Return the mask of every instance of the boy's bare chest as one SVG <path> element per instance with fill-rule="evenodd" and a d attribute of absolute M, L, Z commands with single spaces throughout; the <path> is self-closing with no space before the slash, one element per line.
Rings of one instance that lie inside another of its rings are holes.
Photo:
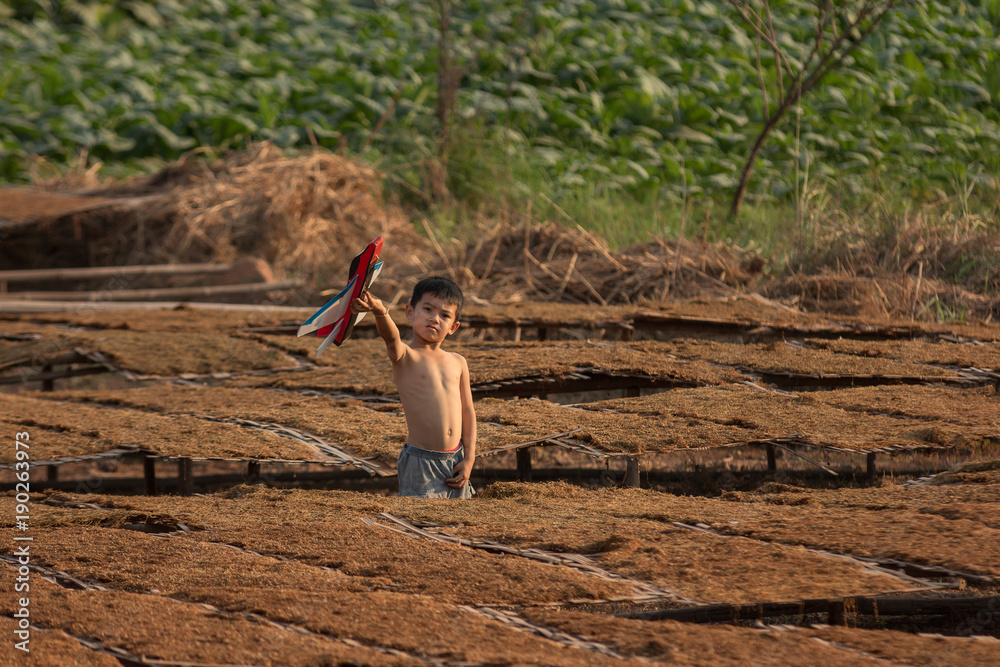
<path fill-rule="evenodd" d="M 461 375 L 461 366 L 456 362 L 447 358 L 429 358 L 424 355 L 412 355 L 394 368 L 394 374 L 397 385 L 403 384 L 412 389 L 441 387 L 448 388 L 455 386 L 459 383 Z"/>

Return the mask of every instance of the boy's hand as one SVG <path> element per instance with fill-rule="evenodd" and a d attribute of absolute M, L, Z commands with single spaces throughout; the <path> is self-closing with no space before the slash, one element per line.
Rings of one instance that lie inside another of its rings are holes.
<path fill-rule="evenodd" d="M 468 483 L 473 467 L 473 463 L 466 459 L 460 462 L 453 470 L 454 477 L 444 481 L 449 487 L 456 488 L 462 488 Z"/>
<path fill-rule="evenodd" d="M 356 314 L 360 312 L 372 312 L 378 317 L 384 316 L 388 311 L 380 300 L 374 297 L 366 290 L 359 295 L 351 304 L 351 309 L 352 313 Z"/>

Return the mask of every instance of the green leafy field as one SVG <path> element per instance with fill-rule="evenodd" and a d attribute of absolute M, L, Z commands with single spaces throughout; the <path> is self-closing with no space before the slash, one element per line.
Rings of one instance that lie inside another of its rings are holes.
<path fill-rule="evenodd" d="M 135 170 L 203 146 L 217 151 L 263 137 L 286 147 L 320 146 L 359 154 L 418 189 L 424 187 L 424 162 L 437 154 L 437 19 L 431 3 L 376 0 L 368 2 L 228 0 L 6 1 L 0 12 L 0 180 L 23 182 L 30 154 L 66 165 L 83 150 L 113 171 Z M 461 74 L 453 120 L 451 190 L 460 198 L 487 198 L 499 172 L 558 201 L 623 194 L 637 200 L 726 199 L 764 119 L 754 37 L 725 0 L 661 2 L 650 0 L 546 0 L 522 3 L 480 0 L 456 6 L 452 19 L 454 62 Z M 1000 184 L 1000 0 L 967 0 L 953 3 L 921 2 L 895 12 L 841 69 L 831 74 L 771 136 L 750 183 L 751 201 L 791 202 L 812 186 L 846 199 L 889 193 L 922 202 L 962 196 L 995 215 Z M 809 0 L 775 0 L 771 3 L 776 29 L 789 55 L 805 54 L 811 23 L 803 16 Z M 764 48 L 760 59 L 774 104 L 773 53 Z M 392 106 L 387 122 L 373 135 L 372 130 Z"/>

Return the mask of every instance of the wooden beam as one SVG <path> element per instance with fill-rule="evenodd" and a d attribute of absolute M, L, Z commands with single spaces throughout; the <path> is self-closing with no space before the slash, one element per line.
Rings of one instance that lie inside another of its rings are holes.
<path fill-rule="evenodd" d="M 193 478 L 193 465 L 190 457 L 182 457 L 178 459 L 178 490 L 180 494 L 185 496 L 192 495 L 194 491 Z"/>
<path fill-rule="evenodd" d="M 261 482 L 261 468 L 260 461 L 252 460 L 248 462 L 246 477 L 246 484 L 256 484 Z"/>
<path fill-rule="evenodd" d="M 531 447 L 525 447 L 516 450 L 516 460 L 518 479 L 523 482 L 530 482 L 532 477 L 532 460 Z"/>
<path fill-rule="evenodd" d="M 626 460 L 626 471 L 624 481 L 624 486 L 633 488 L 637 488 L 640 486 L 639 463 L 639 456 L 629 456 Z"/>
<path fill-rule="evenodd" d="M 244 294 L 262 292 L 291 290 L 302 286 L 300 281 L 281 281 L 265 283 L 249 283 L 234 285 L 127 290 L 69 291 L 9 292 L 3 296 L 3 300 L 77 301 L 92 302 L 169 299 L 205 297 L 233 294 Z"/>
<path fill-rule="evenodd" d="M 775 443 L 766 443 L 767 468 L 769 472 L 777 472 L 776 449 Z"/>
<path fill-rule="evenodd" d="M 858 596 L 857 597 L 812 599 L 784 602 L 765 602 L 738 604 L 716 604 L 630 613 L 620 616 L 648 620 L 674 620 L 698 623 L 733 622 L 783 616 L 797 616 L 807 614 L 827 614 L 832 624 L 835 619 L 844 619 L 844 610 L 849 607 L 853 613 L 866 615 L 901 616 L 933 615 L 951 613 L 972 615 L 984 610 L 988 612 L 1000 611 L 1000 596 L 980 597 L 917 597 L 913 598 Z"/>
<path fill-rule="evenodd" d="M 143 454 L 143 462 L 145 486 L 145 491 L 146 495 L 153 496 L 157 496 L 155 465 L 155 457 L 149 454 Z"/>
<path fill-rule="evenodd" d="M 100 312 L 130 310 L 170 310 L 182 306 L 194 309 L 209 311 L 246 312 L 288 314 L 290 318 L 298 319 L 307 317 L 315 310 L 306 307 L 280 306 L 261 304 L 239 304 L 219 302 L 197 302 L 175 301 L 154 302 L 144 301 L 122 302 L 106 302 L 98 301 L 85 303 L 77 301 L 11 300 L 0 298 L 0 313 L 39 313 L 62 312 Z"/>
<path fill-rule="evenodd" d="M 164 275 L 181 275 L 223 273 L 232 269 L 234 265 L 230 263 L 194 263 L 186 264 L 136 265 L 110 267 L 86 267 L 12 270 L 0 271 L 0 281 L 10 282 L 61 281 L 126 276 Z"/>
<path fill-rule="evenodd" d="M 109 369 L 103 366 L 88 366 L 80 368 L 69 368 L 59 371 L 54 371 L 46 373 L 38 373 L 29 376 L 11 375 L 0 377 L 0 385 L 18 384 L 59 379 L 78 376 L 110 372 Z"/>
<path fill-rule="evenodd" d="M 841 626 L 846 625 L 845 608 L 845 603 L 843 599 L 830 599 L 827 604 L 828 624 L 834 626 Z"/>
<path fill-rule="evenodd" d="M 868 452 L 866 456 L 866 470 L 868 478 L 874 479 L 877 477 L 876 452 Z"/>

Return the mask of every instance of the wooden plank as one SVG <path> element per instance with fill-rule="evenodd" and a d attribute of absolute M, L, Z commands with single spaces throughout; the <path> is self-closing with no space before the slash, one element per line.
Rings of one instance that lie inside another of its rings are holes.
<path fill-rule="evenodd" d="M 180 495 L 188 496 L 192 495 L 194 491 L 193 476 L 193 465 L 191 457 L 182 457 L 178 459 L 178 485 Z"/>
<path fill-rule="evenodd" d="M 795 601 L 763 602 L 739 604 L 715 604 L 621 614 L 622 617 L 646 620 L 673 620 L 698 623 L 736 622 L 780 616 L 798 616 L 808 614 L 827 614 L 831 625 L 844 625 L 846 607 L 859 614 L 886 616 L 911 616 L 945 614 L 974 614 L 984 610 L 991 613 L 995 610 L 1000 611 L 1000 596 L 939 598 L 927 597 L 850 596 L 843 598 L 826 598 Z"/>
<path fill-rule="evenodd" d="M 151 455 L 147 454 L 143 456 L 143 462 L 145 486 L 145 491 L 146 495 L 153 496 L 157 496 L 155 467 L 156 457 Z"/>
<path fill-rule="evenodd" d="M 39 300 L 96 302 L 207 297 L 231 294 L 243 294 L 273 291 L 285 291 L 301 287 L 301 281 L 279 281 L 268 283 L 249 283 L 233 285 L 146 289 L 140 290 L 93 291 L 43 292 L 9 292 L 1 296 L 1 300 Z"/>
<path fill-rule="evenodd" d="M 532 461 L 531 448 L 525 447 L 516 450 L 516 460 L 518 479 L 523 482 L 530 482 L 532 477 Z"/>
<path fill-rule="evenodd" d="M 767 468 L 768 472 L 777 472 L 776 451 L 776 445 L 772 442 L 766 442 Z"/>
<path fill-rule="evenodd" d="M 111 267 L 85 267 L 14 270 L 0 271 L 0 280 L 12 283 L 18 282 L 78 280 L 109 277 L 159 275 L 181 275 L 223 273 L 232 269 L 234 265 L 230 263 L 189 263 L 183 264 L 135 265 Z"/>
<path fill-rule="evenodd" d="M 286 314 L 295 319 L 306 318 L 314 312 L 314 308 L 260 304 L 239 304 L 215 302 L 196 302 L 174 301 L 155 302 L 145 301 L 115 302 L 97 301 L 93 302 L 37 300 L 33 301 L 0 299 L 0 313 L 18 314 L 86 311 L 91 312 L 101 312 L 131 310 L 171 310 L 182 306 L 194 309 L 235 312 L 250 311 L 264 313 L 277 313 Z"/>
<path fill-rule="evenodd" d="M 0 385 L 5 385 L 29 383 L 34 382 L 44 382 L 59 379 L 110 372 L 108 369 L 102 366 L 89 366 L 80 368 L 70 368 L 58 371 L 54 371 L 46 373 L 38 373 L 30 376 L 10 375 L 0 377 Z"/>
<path fill-rule="evenodd" d="M 629 456 L 626 460 L 626 472 L 624 480 L 624 486 L 632 488 L 637 488 L 640 486 L 639 463 L 639 457 L 635 456 Z"/>

